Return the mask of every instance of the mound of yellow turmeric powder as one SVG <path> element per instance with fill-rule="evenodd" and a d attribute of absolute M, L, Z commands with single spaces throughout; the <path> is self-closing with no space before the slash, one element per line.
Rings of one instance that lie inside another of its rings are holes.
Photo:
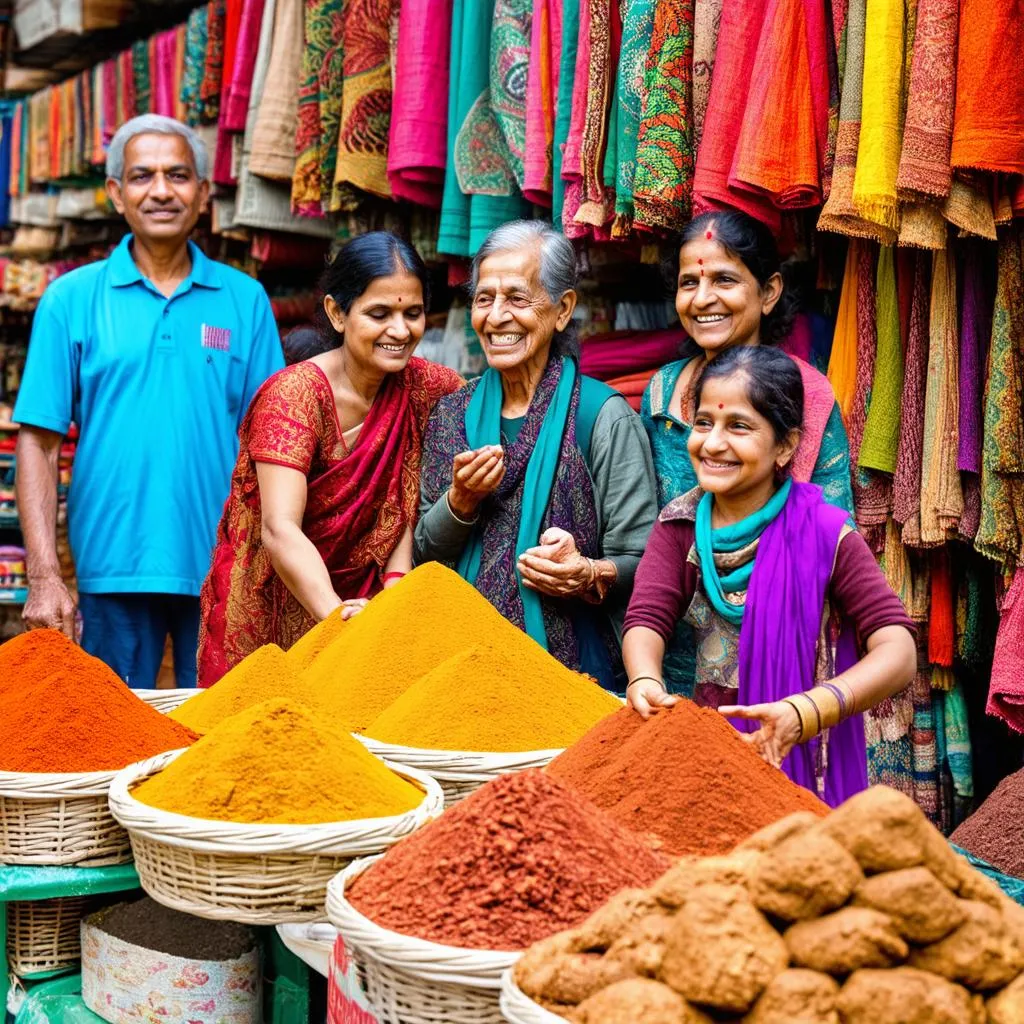
<path fill-rule="evenodd" d="M 275 644 L 268 644 L 259 648 L 236 665 L 213 686 L 199 691 L 168 715 L 200 735 L 205 734 L 226 719 L 259 703 L 276 698 L 281 698 L 300 702 L 313 707 L 320 707 L 319 692 L 309 685 L 285 653 Z"/>
<path fill-rule="evenodd" d="M 395 773 L 347 733 L 304 705 L 279 699 L 260 703 L 222 722 L 161 772 L 136 787 L 132 794 L 141 802 L 164 810 L 198 818 L 251 823 L 308 824 L 386 817 L 405 813 L 422 803 L 424 792 Z"/>
<path fill-rule="evenodd" d="M 308 682 L 321 692 L 342 726 L 360 734 L 412 684 L 449 659 L 484 641 L 518 658 L 525 649 L 541 650 L 527 635 L 506 620 L 474 587 L 439 562 L 420 565 L 393 587 L 377 595 L 363 611 L 339 627 L 328 618 L 311 632 L 337 630 L 337 635 L 313 660 L 304 673 Z M 434 716 L 454 713 L 460 693 L 433 710 Z"/>
<path fill-rule="evenodd" d="M 621 702 L 589 678 L 566 668 L 523 634 L 523 642 L 512 651 L 486 642 L 455 655 L 414 683 L 365 730 L 368 736 L 386 743 L 431 749 L 500 752 L 564 748 L 576 742 L 602 718 L 620 709 Z"/>
<path fill-rule="evenodd" d="M 301 671 L 307 668 L 326 646 L 338 637 L 346 625 L 341 616 L 340 607 L 319 623 L 291 646 L 286 653 L 295 671 Z"/>

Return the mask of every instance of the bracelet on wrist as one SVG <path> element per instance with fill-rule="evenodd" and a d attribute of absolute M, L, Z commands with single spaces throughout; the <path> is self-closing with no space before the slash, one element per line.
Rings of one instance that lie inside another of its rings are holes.
<path fill-rule="evenodd" d="M 627 690 L 631 686 L 638 682 L 646 680 L 656 682 L 661 688 L 667 692 L 667 688 L 662 679 L 648 675 L 641 675 L 630 680 L 627 685 Z"/>
<path fill-rule="evenodd" d="M 386 583 L 394 579 L 402 579 L 408 574 L 401 571 L 393 571 L 382 574 L 382 582 Z"/>

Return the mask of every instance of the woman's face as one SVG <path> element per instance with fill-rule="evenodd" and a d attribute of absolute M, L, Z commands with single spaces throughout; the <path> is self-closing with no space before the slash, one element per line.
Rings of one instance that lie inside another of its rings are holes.
<path fill-rule="evenodd" d="M 715 227 L 713 223 L 704 234 L 680 247 L 675 307 L 683 328 L 709 358 L 732 346 L 759 344 L 761 319 L 773 309 L 782 292 L 782 277 L 775 273 L 762 288 L 746 265 L 714 238 Z"/>
<path fill-rule="evenodd" d="M 568 291 L 557 303 L 551 300 L 540 280 L 540 244 L 523 249 L 496 253 L 482 261 L 479 270 L 479 280 L 474 294 L 471 315 L 472 324 L 481 341 L 489 366 L 503 373 L 529 365 L 546 366 L 554 333 L 568 326 L 576 303 L 576 292 Z"/>
<path fill-rule="evenodd" d="M 324 308 L 335 329 L 344 335 L 345 354 L 366 370 L 390 374 L 404 369 L 425 331 L 426 319 L 422 285 L 415 275 L 403 270 L 374 280 L 345 313 L 331 296 L 324 297 Z"/>
<path fill-rule="evenodd" d="M 737 498 L 762 488 L 772 488 L 776 472 L 790 462 L 799 439 L 797 432 L 782 442 L 777 442 L 772 426 L 749 402 L 746 374 L 738 373 L 731 376 L 707 381 L 703 387 L 688 444 L 688 449 L 700 486 L 705 492 Z"/>

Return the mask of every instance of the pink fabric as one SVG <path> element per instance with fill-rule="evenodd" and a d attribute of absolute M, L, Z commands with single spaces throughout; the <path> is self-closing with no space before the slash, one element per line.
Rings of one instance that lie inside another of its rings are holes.
<path fill-rule="evenodd" d="M 1000 717 L 1017 732 L 1024 732 L 1024 601 L 1021 596 L 1024 591 L 1024 569 L 1018 569 L 1003 602 L 999 627 L 997 635 L 986 711 L 990 715 Z"/>
<path fill-rule="evenodd" d="M 389 136 L 387 171 L 393 197 L 436 208 L 441 206 L 446 159 L 450 45 L 453 0 L 404 0 L 400 8 L 395 80 Z"/>
<path fill-rule="evenodd" d="M 563 154 L 562 177 L 569 181 L 580 179 L 581 175 L 580 153 L 586 114 L 590 61 L 590 0 L 580 0 L 578 46 L 572 97 L 572 108 L 569 132 Z"/>
<path fill-rule="evenodd" d="M 735 0 L 723 6 L 715 66 L 702 137 L 697 156 L 694 180 L 694 214 L 729 207 L 741 209 L 777 230 L 780 220 L 779 213 L 767 198 L 732 189 L 728 182 L 742 128 L 754 64 L 768 0 Z"/>
<path fill-rule="evenodd" d="M 793 478 L 799 481 L 811 481 L 816 466 L 822 440 L 836 401 L 835 395 L 827 378 L 801 358 L 793 357 L 800 370 L 804 388 L 804 415 L 801 441 L 793 459 L 792 468 Z"/>
<path fill-rule="evenodd" d="M 102 66 L 103 86 L 103 114 L 102 118 L 104 147 L 108 144 L 119 126 L 117 113 L 118 77 L 117 58 L 113 58 L 104 62 Z"/>
<path fill-rule="evenodd" d="M 779 348 L 788 354 L 806 362 L 810 360 L 813 341 L 813 337 L 809 320 L 806 314 L 800 313 L 795 319 L 789 335 L 779 344 Z"/>
<path fill-rule="evenodd" d="M 536 0 L 532 22 L 526 108 L 526 151 L 524 165 L 524 196 L 529 201 L 549 208 L 552 203 L 552 155 L 555 103 L 557 98 L 561 55 L 562 11 L 562 0 Z"/>
<path fill-rule="evenodd" d="M 155 113 L 172 118 L 176 115 L 176 98 L 175 91 L 177 50 L 177 29 L 173 28 L 157 35 L 155 40 L 156 60 L 154 69 L 153 102 Z"/>
<path fill-rule="evenodd" d="M 231 79 L 224 102 L 224 109 L 220 122 L 221 129 L 237 133 L 244 132 L 248 111 L 264 7 L 264 0 L 246 0 L 242 10 L 234 63 L 231 70 Z"/>
<path fill-rule="evenodd" d="M 635 331 L 619 331 L 593 336 L 585 340 L 581 345 L 580 372 L 597 380 L 607 381 L 648 370 L 654 370 L 679 358 L 687 336 L 680 327 L 663 330 L 639 332 Z"/>

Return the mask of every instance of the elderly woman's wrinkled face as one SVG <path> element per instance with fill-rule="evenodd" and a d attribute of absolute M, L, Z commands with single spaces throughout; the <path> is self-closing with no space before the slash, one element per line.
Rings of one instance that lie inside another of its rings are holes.
<path fill-rule="evenodd" d="M 551 343 L 555 333 L 567 326 L 575 306 L 575 292 L 567 292 L 559 302 L 552 301 L 540 281 L 541 255 L 538 246 L 492 254 L 481 263 L 471 314 L 472 324 L 482 343 L 489 366 L 502 373 L 528 364 L 546 365 Z"/>

